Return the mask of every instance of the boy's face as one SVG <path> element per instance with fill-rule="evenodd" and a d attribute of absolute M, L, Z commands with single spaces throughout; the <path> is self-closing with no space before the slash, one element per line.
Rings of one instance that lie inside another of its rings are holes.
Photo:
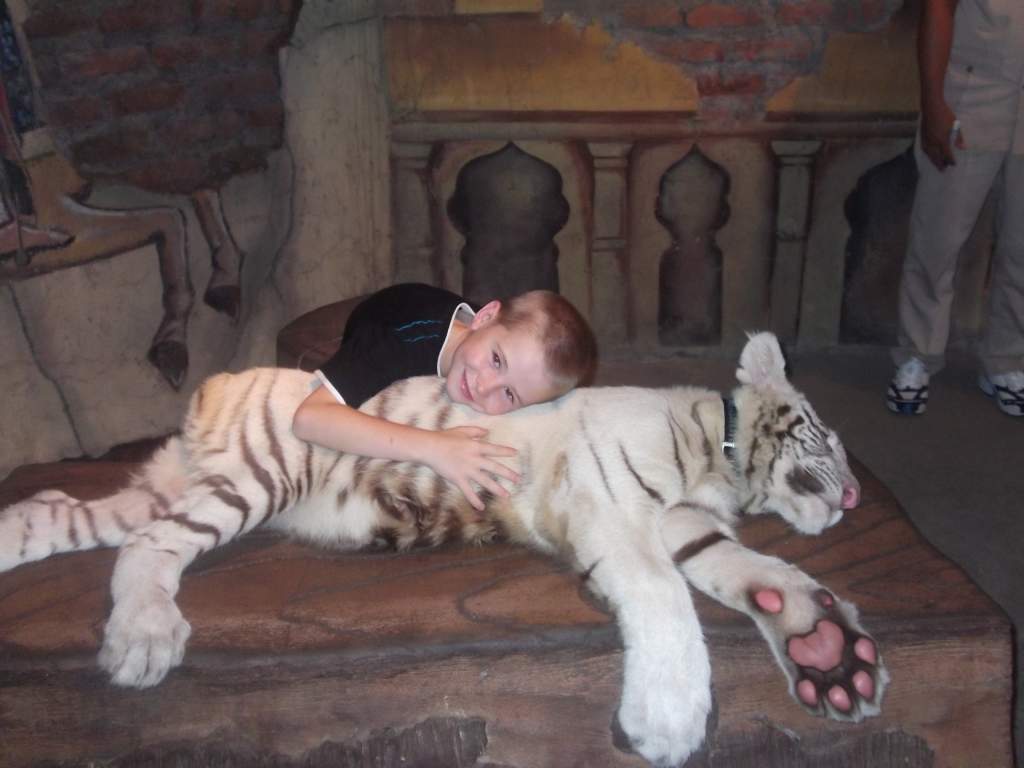
<path fill-rule="evenodd" d="M 502 414 L 520 407 L 550 400 L 563 393 L 554 384 L 545 365 L 543 347 L 539 336 L 527 324 L 510 330 L 496 321 L 498 302 L 492 302 L 478 312 L 465 336 L 454 352 L 451 365 L 446 376 L 446 386 L 449 397 L 456 402 L 465 404 L 480 412 L 492 415 Z"/>

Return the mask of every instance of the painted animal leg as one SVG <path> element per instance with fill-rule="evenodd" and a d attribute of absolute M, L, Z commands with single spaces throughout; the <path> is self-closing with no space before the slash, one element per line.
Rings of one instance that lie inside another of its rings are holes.
<path fill-rule="evenodd" d="M 679 507 L 668 510 L 662 530 L 666 545 L 688 581 L 710 597 L 753 618 L 789 681 L 791 694 L 812 714 L 828 716 L 833 719 L 855 721 L 877 714 L 889 677 L 876 644 L 859 622 L 856 607 L 832 594 L 800 569 L 777 558 L 755 553 L 733 540 L 728 532 L 717 527 L 707 512 Z"/>
<path fill-rule="evenodd" d="M 32 254 L 39 250 L 65 247 L 73 237 L 59 230 L 38 228 L 31 223 L 19 218 L 12 218 L 0 224 L 0 259 L 14 255 L 17 267 L 26 267 L 30 262 Z"/>
<path fill-rule="evenodd" d="M 204 301 L 214 309 L 229 316 L 237 322 L 241 309 L 241 297 L 240 278 L 244 255 L 237 247 L 222 211 L 221 198 L 217 190 L 203 189 L 193 193 L 191 199 L 201 227 L 211 251 L 213 271 L 204 295 Z"/>
<path fill-rule="evenodd" d="M 189 274 L 184 218 L 180 211 L 172 207 L 118 211 L 92 207 L 70 197 L 64 197 L 64 227 L 76 234 L 75 247 L 90 254 L 81 262 L 119 254 L 152 242 L 157 250 L 162 286 L 163 318 L 151 342 L 147 357 L 175 389 L 180 388 L 188 368 L 187 323 L 193 300 L 193 290 Z"/>
<path fill-rule="evenodd" d="M 657 765 L 678 765 L 703 744 L 711 703 L 709 658 L 689 591 L 662 545 L 657 529 L 643 522 L 631 525 L 615 505 L 599 505 L 582 493 L 572 500 L 569 539 L 575 558 L 616 613 L 624 645 L 624 681 L 618 721 L 632 748 Z"/>

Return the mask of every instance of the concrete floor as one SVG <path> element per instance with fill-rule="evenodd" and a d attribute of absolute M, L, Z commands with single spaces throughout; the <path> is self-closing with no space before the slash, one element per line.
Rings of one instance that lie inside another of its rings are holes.
<path fill-rule="evenodd" d="M 949 558 L 961 565 L 979 587 L 1003 607 L 1015 626 L 1016 668 L 1024 666 L 1024 645 L 1019 631 L 1024 625 L 1024 419 L 1005 416 L 977 387 L 974 360 L 965 353 L 951 353 L 947 368 L 931 381 L 931 404 L 927 413 L 916 418 L 891 415 L 884 405 L 884 391 L 893 370 L 886 351 L 878 348 L 790 355 L 791 377 L 827 423 L 838 431 L 847 448 L 890 489 L 923 535 Z M 597 383 L 624 383 L 657 386 L 678 383 L 695 383 L 729 390 L 734 384 L 735 360 L 688 358 L 644 363 L 613 361 L 601 367 Z M 1018 766 L 1024 766 L 1024 686 L 1018 673 L 1014 714 L 1015 747 Z"/>

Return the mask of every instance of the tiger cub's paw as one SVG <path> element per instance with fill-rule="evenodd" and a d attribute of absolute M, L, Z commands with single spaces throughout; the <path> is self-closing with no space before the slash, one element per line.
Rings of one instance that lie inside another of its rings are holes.
<path fill-rule="evenodd" d="M 791 693 L 809 712 L 839 720 L 856 722 L 880 712 L 880 703 L 890 677 L 882 662 L 877 645 L 860 624 L 854 606 L 839 599 L 826 589 L 818 587 L 805 591 L 762 589 L 751 593 L 751 600 L 763 617 L 758 621 L 790 681 Z M 795 617 L 799 626 L 793 627 Z"/>
<path fill-rule="evenodd" d="M 637 752 L 655 766 L 678 766 L 703 745 L 711 705 L 710 674 L 702 671 L 707 665 L 707 658 L 698 654 L 689 670 L 681 652 L 668 659 L 638 659 L 627 656 L 622 699 L 615 721 L 612 726 L 614 743 L 620 750 Z"/>
<path fill-rule="evenodd" d="M 104 641 L 99 656 L 99 665 L 109 673 L 114 684 L 128 687 L 145 688 L 158 684 L 172 668 L 180 664 L 191 629 L 172 599 L 160 590 L 141 595 L 133 595 L 116 602 L 105 628 Z"/>

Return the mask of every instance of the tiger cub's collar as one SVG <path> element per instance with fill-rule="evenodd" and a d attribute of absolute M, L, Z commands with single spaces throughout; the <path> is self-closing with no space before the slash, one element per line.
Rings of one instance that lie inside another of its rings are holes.
<path fill-rule="evenodd" d="M 736 461 L 735 453 L 736 449 L 736 445 L 735 441 L 738 418 L 737 411 L 735 403 L 731 397 L 722 396 L 722 400 L 724 416 L 724 437 L 721 445 L 721 449 L 726 458 L 734 462 Z"/>

